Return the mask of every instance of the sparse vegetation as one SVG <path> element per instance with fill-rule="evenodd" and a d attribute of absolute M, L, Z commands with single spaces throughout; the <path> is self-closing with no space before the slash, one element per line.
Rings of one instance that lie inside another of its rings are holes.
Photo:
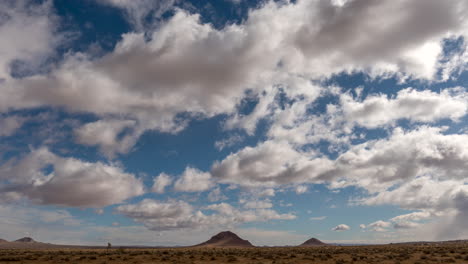
<path fill-rule="evenodd" d="M 347 247 L 332 246 L 316 247 L 275 247 L 237 248 L 208 248 L 204 247 L 194 248 L 134 249 L 123 249 L 119 248 L 109 249 L 50 249 L 44 250 L 22 249 L 6 249 L 0 250 L 0 263 L 36 263 L 40 264 L 53 263 L 63 263 L 82 264 L 86 263 L 97 264 L 114 264 L 164 263 L 170 264 L 175 263 L 236 263 L 259 264 L 326 263 L 330 264 L 339 263 L 351 263 L 355 264 L 362 263 L 395 264 L 416 263 L 467 263 L 468 242 L 460 243 L 435 244 L 427 245 L 410 245 L 351 246 Z"/>

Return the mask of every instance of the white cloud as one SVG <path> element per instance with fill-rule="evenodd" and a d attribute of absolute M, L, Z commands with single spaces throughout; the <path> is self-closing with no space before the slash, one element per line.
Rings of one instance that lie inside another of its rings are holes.
<path fill-rule="evenodd" d="M 172 185 L 172 177 L 164 173 L 160 173 L 156 178 L 155 176 L 152 188 L 152 191 L 158 193 L 164 193 L 166 187 L 168 187 L 171 183 Z"/>
<path fill-rule="evenodd" d="M 444 89 L 440 93 L 432 92 L 427 90 L 419 91 L 409 88 L 401 90 L 398 92 L 395 98 L 387 98 L 387 95 L 371 95 L 361 102 L 354 101 L 349 94 L 345 94 L 341 95 L 341 105 L 344 117 L 348 122 L 369 128 L 373 128 L 385 125 L 391 124 L 400 119 L 407 119 L 413 122 L 434 122 L 444 118 L 456 121 L 468 113 L 468 94 L 465 88 L 459 87 L 460 88 Z"/>
<path fill-rule="evenodd" d="M 119 135 L 125 129 L 134 127 L 136 123 L 134 120 L 99 120 L 99 121 L 88 123 L 75 130 L 75 133 L 78 143 L 86 145 L 98 145 L 102 153 L 106 154 L 109 157 L 113 157 L 115 153 L 126 153 L 135 143 L 140 135 L 140 133 L 128 133 L 119 139 Z"/>
<path fill-rule="evenodd" d="M 205 191 L 209 189 L 213 186 L 213 182 L 209 173 L 201 171 L 195 168 L 187 167 L 179 178 L 174 185 L 174 189 L 178 191 L 191 192 L 198 192 Z"/>
<path fill-rule="evenodd" d="M 450 239 L 457 239 L 463 237 L 467 233 L 456 233 L 452 230 L 465 230 L 468 217 L 465 212 L 466 202 L 468 195 L 468 190 L 466 180 L 439 180 L 433 179 L 428 176 L 422 176 L 400 185 L 391 190 L 380 192 L 375 196 L 363 199 L 362 203 L 369 205 L 376 205 L 389 204 L 396 205 L 402 208 L 412 210 L 419 210 L 414 212 L 394 217 L 389 220 L 393 223 L 393 227 L 397 230 L 403 229 L 406 234 L 401 234 L 433 240 Z M 425 234 L 429 228 L 433 231 L 429 234 Z"/>
<path fill-rule="evenodd" d="M 15 61 L 20 62 L 22 68 L 21 71 L 32 72 L 36 72 L 49 55 L 53 54 L 55 48 L 59 43 L 62 37 L 56 32 L 57 26 L 56 19 L 53 14 L 52 1 L 45 1 L 41 4 L 26 0 L 19 0 L 17 1 L 2 1 L 0 4 L 0 35 L 5 36 L 0 42 L 0 80 L 10 78 L 12 71 L 12 63 Z"/>
<path fill-rule="evenodd" d="M 85 54 L 71 54 L 48 75 L 38 75 L 20 80 L 11 80 L 0 85 L 0 91 L 8 100 L 0 100 L 1 111 L 41 106 L 64 107 L 67 111 L 91 112 L 101 117 L 120 116 L 127 120 L 137 120 L 135 132 L 121 150 L 117 147 L 111 148 L 107 143 L 123 144 L 120 140 L 107 140 L 103 142 L 105 152 L 126 152 L 142 132 L 148 129 L 174 133 L 184 129 L 187 120 L 178 118 L 180 113 L 189 113 L 188 117 L 210 117 L 220 114 L 230 114 L 233 128 L 242 127 L 252 134 L 259 119 L 275 112 L 275 89 L 281 86 L 290 97 L 298 97 L 301 93 L 310 99 L 318 95 L 318 89 L 310 89 L 310 80 L 331 76 L 333 73 L 363 71 L 373 74 L 408 76 L 419 78 L 433 79 L 436 72 L 443 38 L 465 34 L 466 19 L 463 15 L 467 4 L 463 1 L 418 1 L 414 2 L 385 0 L 365 6 L 358 1 L 335 4 L 331 2 L 303 1 L 283 3 L 269 2 L 258 9 L 252 10 L 244 23 L 229 25 L 222 29 L 215 29 L 210 25 L 201 23 L 198 15 L 192 15 L 178 9 L 174 16 L 146 34 L 132 32 L 124 34 L 114 50 L 100 59 L 94 59 Z M 149 10 L 166 10 L 172 6 L 173 1 L 154 2 L 143 0 L 136 1 L 104 0 L 110 4 L 123 8 L 137 17 L 144 17 Z M 247 89 L 254 95 L 261 98 L 251 115 L 243 116 L 236 114 L 237 108 Z M 22 50 L 15 47 L 12 51 L 9 47 L 6 52 L 12 58 Z M 21 41 L 27 43 L 42 43 L 37 41 Z M 417 118 L 427 118 L 422 114 Z M 34 30 L 41 33 L 45 30 Z"/>
<path fill-rule="evenodd" d="M 468 194 L 468 185 L 465 184 L 465 180 L 447 180 L 439 181 L 427 176 L 422 176 L 409 181 L 390 190 L 379 192 L 377 195 L 362 199 L 362 203 L 368 205 L 375 205 L 390 204 L 397 205 L 405 209 L 416 210 L 432 209 L 442 211 L 455 208 L 455 198 L 462 193 Z M 400 216 L 401 219 L 410 220 L 414 220 L 425 217 L 427 213 L 420 213 L 404 216 Z M 393 220 L 399 220 L 397 217 Z"/>
<path fill-rule="evenodd" d="M 133 175 L 125 172 L 119 167 L 98 162 L 94 163 L 87 162 L 72 158 L 65 158 L 57 156 L 44 147 L 33 151 L 20 160 L 11 159 L 0 167 L 0 179 L 4 180 L 0 186 L 1 192 L 0 198 L 4 200 L 26 198 L 35 203 L 44 204 L 50 204 L 75 207 L 100 207 L 119 203 L 131 197 L 143 194 L 144 190 L 142 182 Z"/>
<path fill-rule="evenodd" d="M 416 177 L 429 174 L 440 180 L 449 179 L 459 180 L 463 178 L 467 170 L 468 152 L 468 135 L 460 134 L 443 134 L 441 128 L 421 127 L 406 132 L 397 127 L 389 138 L 371 141 L 353 146 L 346 152 L 340 155 L 335 162 L 335 169 L 327 173 L 328 178 L 340 177 L 340 180 L 335 180 L 331 185 L 338 188 L 355 184 L 366 189 L 371 192 L 383 191 L 401 181 L 410 181 Z"/>
<path fill-rule="evenodd" d="M 237 209 L 226 203 L 222 203 L 218 204 L 211 205 L 206 207 L 206 209 L 215 211 L 222 215 L 228 216 L 236 222 L 242 223 L 247 222 L 261 222 L 271 220 L 292 220 L 297 217 L 293 214 L 289 213 L 285 214 L 281 214 L 272 209 L 268 209 L 260 208 L 255 210 L 251 210 L 243 211 Z"/>
<path fill-rule="evenodd" d="M 166 230 L 174 228 L 181 228 L 192 227 L 197 224 L 197 222 L 202 220 L 200 215 L 192 215 L 193 210 L 192 206 L 182 201 L 159 202 L 151 199 L 146 199 L 137 204 L 122 205 L 116 208 L 117 212 L 131 218 L 144 223 L 149 228 L 155 230 Z"/>
<path fill-rule="evenodd" d="M 302 185 L 298 185 L 300 186 L 297 186 L 295 190 L 296 194 L 302 194 L 306 193 L 308 189 L 307 186 Z"/>
<path fill-rule="evenodd" d="M 417 211 L 411 213 L 397 216 L 390 219 L 392 222 L 409 221 L 418 221 L 429 218 L 434 214 L 429 211 Z"/>
<path fill-rule="evenodd" d="M 352 229 L 347 225 L 343 224 L 339 224 L 341 225 L 338 225 L 331 229 L 333 231 L 346 231 Z"/>
<path fill-rule="evenodd" d="M 256 147 L 246 147 L 238 152 L 229 155 L 223 161 L 214 163 L 211 172 L 214 177 L 219 181 L 225 183 L 235 183 L 244 186 L 275 186 L 279 184 L 286 184 L 294 182 L 300 182 L 313 181 L 315 177 L 329 168 L 330 161 L 322 158 L 314 158 L 315 155 L 303 153 L 299 152 L 286 143 L 269 141 L 258 144 Z"/>
<path fill-rule="evenodd" d="M 137 204 L 118 206 L 115 211 L 142 223 L 151 230 L 159 231 L 185 228 L 194 229 L 200 228 L 207 229 L 229 228 L 242 223 L 253 222 L 260 222 L 272 220 L 288 220 L 295 219 L 295 215 L 291 214 L 280 214 L 271 209 L 239 210 L 226 203 L 214 204 L 204 207 L 203 210 L 209 210 L 216 213 L 210 214 L 205 214 L 201 211 L 182 201 L 172 201 L 162 202 L 150 199 L 146 199 Z"/>
<path fill-rule="evenodd" d="M 399 91 L 395 97 L 389 99 L 385 94 L 378 95 L 372 94 L 363 100 L 353 99 L 351 95 L 346 93 L 340 95 L 335 92 L 323 92 L 323 97 L 331 95 L 339 96 L 340 103 L 327 105 L 326 112 L 318 114 L 311 114 L 310 110 L 313 100 L 295 99 L 295 103 L 282 110 L 277 110 L 271 118 L 272 124 L 267 133 L 270 140 L 285 141 L 296 146 L 319 143 L 325 141 L 331 144 L 329 148 L 330 152 L 342 152 L 350 146 L 352 139 L 365 138 L 365 133 L 357 134 L 353 132 L 356 125 L 367 128 L 376 128 L 381 127 L 388 128 L 395 125 L 398 120 L 405 119 L 415 123 L 434 123 L 443 119 L 448 119 L 458 123 L 468 112 L 468 94 L 463 87 L 442 89 L 439 93 L 426 90 L 420 91 L 408 88 Z M 333 90 L 333 87 L 326 87 Z"/>
<path fill-rule="evenodd" d="M 233 183 L 245 186 L 273 186 L 297 183 L 312 183 L 329 182 L 331 188 L 337 189 L 352 185 L 362 187 L 372 193 L 382 191 L 401 181 L 411 180 L 415 177 L 430 174 L 439 179 L 462 179 L 467 170 L 468 152 L 467 135 L 461 134 L 443 134 L 443 128 L 420 127 L 414 130 L 404 131 L 397 127 L 389 138 L 375 140 L 352 146 L 334 161 L 327 158 L 321 157 L 314 153 L 298 151 L 288 143 L 274 140 L 263 142 L 254 147 L 246 147 L 235 153 L 228 155 L 224 160 L 215 162 L 212 167 L 211 173 L 220 183 Z"/>
<path fill-rule="evenodd" d="M 371 228 L 373 231 L 380 232 L 384 232 L 388 231 L 387 228 L 391 227 L 392 224 L 390 222 L 386 222 L 381 220 L 374 222 L 367 225 L 367 228 Z"/>

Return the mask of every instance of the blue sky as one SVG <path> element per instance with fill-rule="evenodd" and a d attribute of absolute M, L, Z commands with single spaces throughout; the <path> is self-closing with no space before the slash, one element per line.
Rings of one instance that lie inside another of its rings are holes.
<path fill-rule="evenodd" d="M 8 1 L 0 3 L 0 192 L 0 238 L 11 240 L 28 235 L 45 242 L 75 244 L 191 245 L 207 239 L 219 231 L 232 230 L 257 245 L 296 245 L 314 236 L 329 243 L 384 243 L 415 240 L 448 240 L 468 237 L 468 133 L 467 48 L 468 26 L 466 1 L 399 1 L 315 0 L 279 1 L 218 0 L 214 1 L 150 0 Z"/>

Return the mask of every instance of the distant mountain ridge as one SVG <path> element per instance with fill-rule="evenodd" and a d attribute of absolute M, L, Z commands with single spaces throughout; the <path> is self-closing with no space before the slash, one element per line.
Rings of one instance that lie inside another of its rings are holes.
<path fill-rule="evenodd" d="M 239 236 L 234 233 L 230 231 L 223 231 L 212 237 L 207 241 L 200 244 L 194 246 L 218 247 L 255 247 L 247 240 L 241 239 Z"/>

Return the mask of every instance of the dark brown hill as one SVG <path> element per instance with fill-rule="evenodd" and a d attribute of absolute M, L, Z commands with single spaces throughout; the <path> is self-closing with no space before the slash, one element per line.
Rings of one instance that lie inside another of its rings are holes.
<path fill-rule="evenodd" d="M 311 238 L 300 245 L 301 247 L 316 246 L 323 246 L 327 245 L 327 244 L 315 238 Z"/>
<path fill-rule="evenodd" d="M 38 243 L 35 240 L 29 237 L 24 237 L 22 238 L 21 238 L 17 240 L 13 241 L 15 242 L 24 243 Z"/>
<path fill-rule="evenodd" d="M 253 245 L 247 240 L 241 239 L 239 236 L 232 232 L 228 231 L 224 231 L 217 234 L 207 241 L 203 243 L 197 245 L 195 246 L 214 247 L 253 247 Z"/>

